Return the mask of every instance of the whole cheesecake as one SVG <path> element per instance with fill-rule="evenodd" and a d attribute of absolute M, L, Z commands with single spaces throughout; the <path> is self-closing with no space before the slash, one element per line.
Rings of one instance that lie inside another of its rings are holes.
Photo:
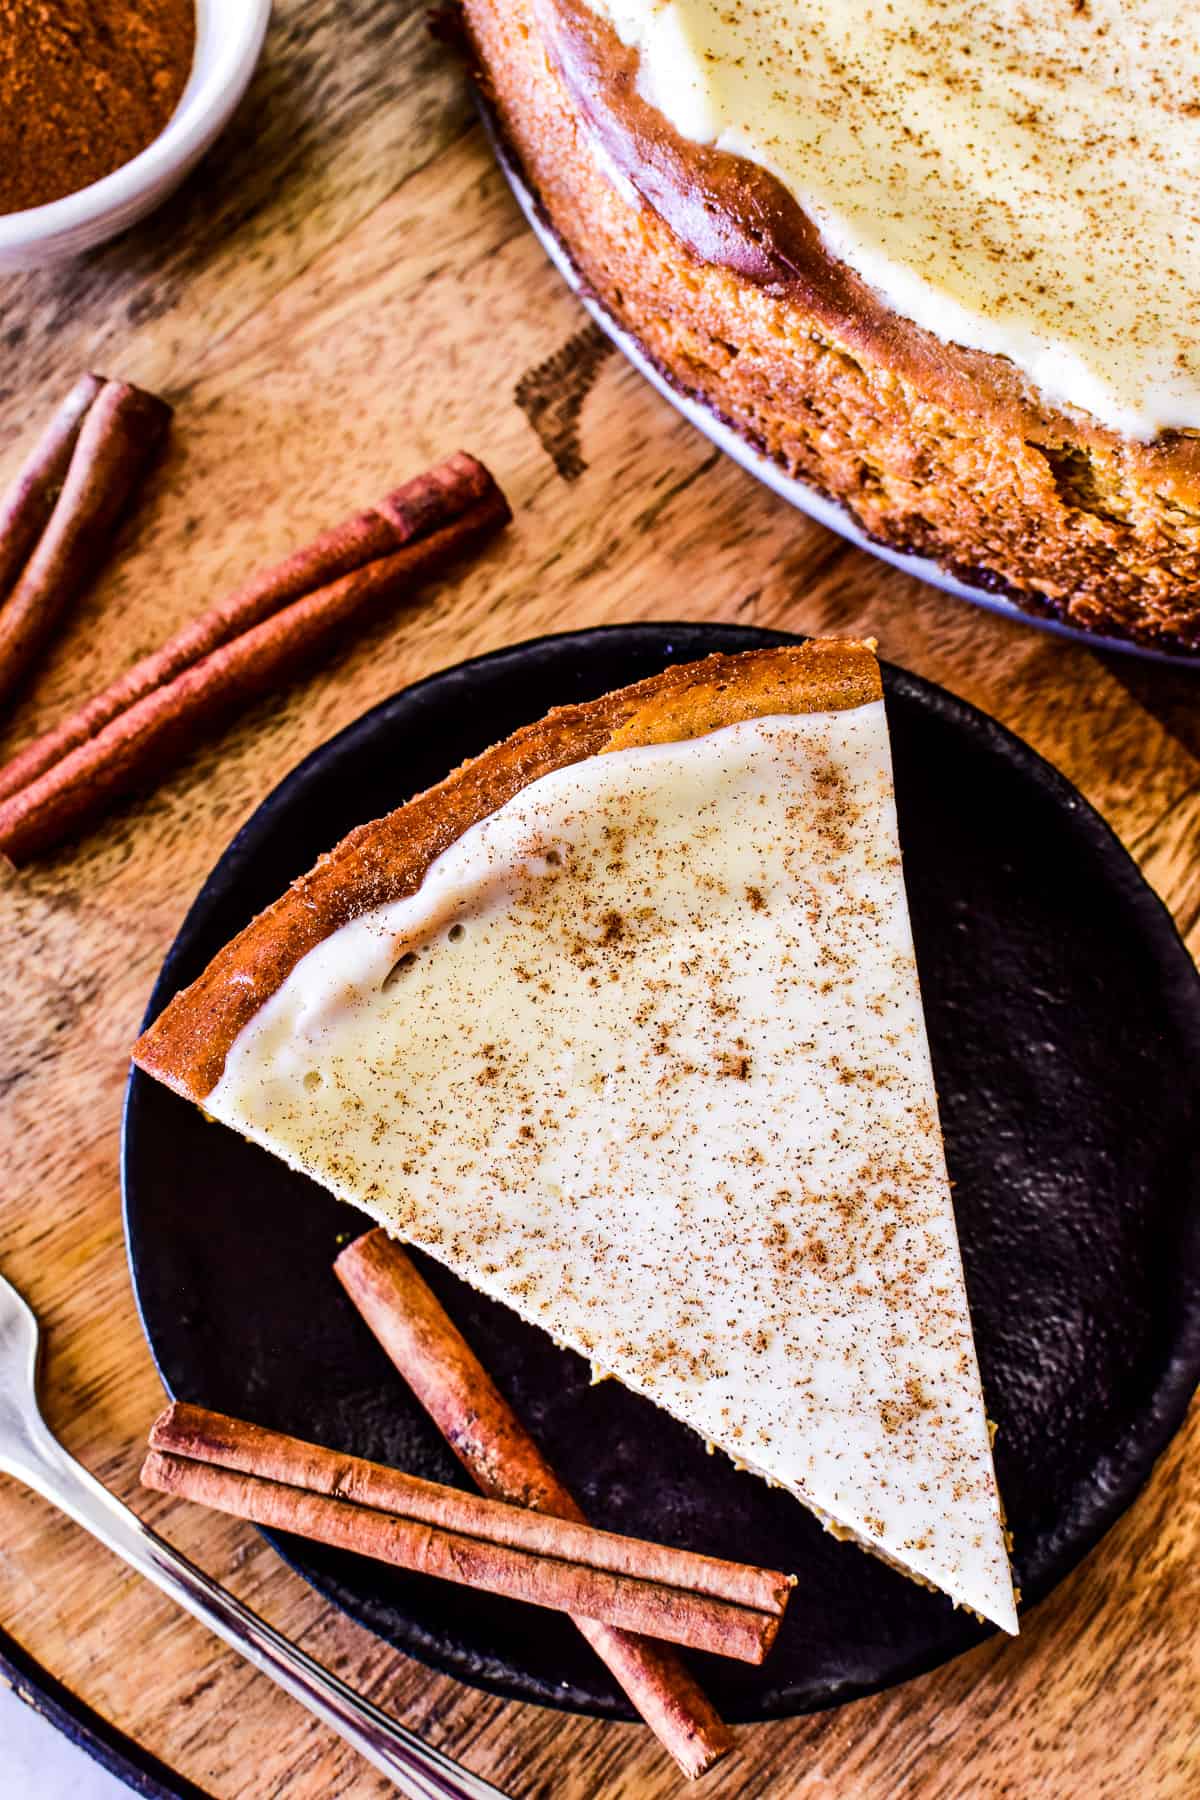
<path fill-rule="evenodd" d="M 1200 647 L 1200 59 L 1184 10 L 1169 0 L 976 0 L 549 0 L 461 0 L 471 52 L 504 141 L 587 287 L 673 384 L 701 400 L 789 473 L 841 503 L 870 537 L 1078 627 L 1179 651 Z"/>

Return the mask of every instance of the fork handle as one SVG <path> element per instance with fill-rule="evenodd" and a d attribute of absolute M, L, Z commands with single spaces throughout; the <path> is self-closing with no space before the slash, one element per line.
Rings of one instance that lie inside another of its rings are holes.
<path fill-rule="evenodd" d="M 20 1468 L 12 1471 L 174 1600 L 347 1741 L 410 1800 L 506 1800 L 500 1790 L 427 1743 L 359 1695 L 265 1622 L 157 1535 L 84 1469 L 46 1429 L 27 1436 Z"/>

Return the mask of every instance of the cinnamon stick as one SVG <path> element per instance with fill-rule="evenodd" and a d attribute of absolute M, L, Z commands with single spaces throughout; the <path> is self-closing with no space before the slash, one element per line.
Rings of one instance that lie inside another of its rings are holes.
<path fill-rule="evenodd" d="M 413 1570 L 559 1610 L 574 1610 L 746 1661 L 761 1662 L 776 1632 L 787 1592 L 781 1577 L 561 1521 L 539 1520 L 524 1511 L 198 1408 L 172 1407 L 156 1421 L 142 1478 L 146 1485 L 194 1499 L 263 1525 L 304 1535 Z M 738 1591 L 747 1586 L 782 1593 L 775 1612 L 723 1598 L 722 1586 Z"/>
<path fill-rule="evenodd" d="M 475 477 L 456 490 L 467 499 L 464 510 L 448 514 L 445 524 L 278 608 L 240 634 L 223 637 L 210 652 L 158 686 L 144 687 L 138 698 L 0 803 L 0 850 L 18 862 L 57 842 L 109 804 L 186 754 L 200 737 L 245 704 L 289 680 L 342 635 L 493 534 L 512 517 L 505 499 L 489 476 L 482 497 L 474 498 Z"/>
<path fill-rule="evenodd" d="M 493 499 L 500 493 L 483 463 L 459 451 L 443 463 L 402 485 L 378 504 L 340 523 L 279 563 L 255 575 L 216 606 L 182 628 L 160 648 L 146 656 L 59 725 L 32 742 L 0 769 L 0 801 L 27 786 L 80 745 L 99 734 L 111 721 L 219 648 L 287 605 L 446 526 L 476 504 Z"/>
<path fill-rule="evenodd" d="M 330 1495 L 360 1505 L 486 1539 L 496 1544 L 537 1555 L 563 1558 L 598 1570 L 676 1587 L 782 1618 L 790 1591 L 787 1578 L 780 1573 L 593 1528 L 586 1523 L 551 1518 L 315 1444 L 255 1424 L 178 1401 L 156 1418 L 148 1438 L 151 1449 Z"/>
<path fill-rule="evenodd" d="M 26 540 L 56 483 L 66 445 L 72 444 L 64 479 L 28 559 L 0 604 L 0 706 L 8 700 L 40 653 L 64 610 L 97 570 L 124 509 L 162 446 L 172 409 L 159 398 L 121 381 L 109 381 L 86 403 L 87 386 L 80 384 L 55 422 L 42 459 L 36 454 L 17 481 L 25 500 L 16 494 L 10 544 Z"/>
<path fill-rule="evenodd" d="M 345 1290 L 391 1360 L 485 1494 L 564 1519 L 583 1521 L 583 1512 L 496 1387 L 402 1247 L 376 1228 L 345 1248 L 333 1266 Z M 690 1778 L 697 1778 L 734 1747 L 732 1734 L 674 1651 L 646 1638 L 578 1617 L 576 1624 L 660 1741 Z"/>
<path fill-rule="evenodd" d="M 0 599 L 10 591 L 47 524 L 61 490 L 84 417 L 104 385 L 103 378 L 89 373 L 80 378 L 27 458 L 0 503 Z"/>

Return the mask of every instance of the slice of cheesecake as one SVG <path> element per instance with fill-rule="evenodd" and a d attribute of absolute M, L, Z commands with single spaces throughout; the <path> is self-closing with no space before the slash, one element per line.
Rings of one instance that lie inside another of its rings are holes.
<path fill-rule="evenodd" d="M 1011 1632 L 1018 1624 L 940 1130 L 900 860 L 887 731 L 877 661 L 864 644 L 820 641 L 684 666 L 589 704 L 556 710 L 387 817 L 355 831 L 232 942 L 137 1044 L 138 1064 L 518 1312 L 811 1508 L 824 1523 Z"/>

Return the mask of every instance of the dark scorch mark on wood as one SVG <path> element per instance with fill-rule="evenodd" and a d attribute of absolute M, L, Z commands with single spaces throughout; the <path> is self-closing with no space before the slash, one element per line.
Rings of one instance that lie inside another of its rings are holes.
<path fill-rule="evenodd" d="M 523 374 L 514 391 L 515 402 L 525 414 L 559 475 L 568 483 L 577 480 L 588 467 L 581 454 L 579 426 L 583 404 L 596 379 L 600 365 L 615 347 L 593 322 L 573 334 L 556 352 Z"/>
<path fill-rule="evenodd" d="M 1194 666 L 1172 666 L 1139 661 L 1114 654 L 1103 654 L 1099 659 L 1130 696 L 1152 715 L 1161 726 L 1196 759 L 1200 760 L 1200 673 Z"/>

